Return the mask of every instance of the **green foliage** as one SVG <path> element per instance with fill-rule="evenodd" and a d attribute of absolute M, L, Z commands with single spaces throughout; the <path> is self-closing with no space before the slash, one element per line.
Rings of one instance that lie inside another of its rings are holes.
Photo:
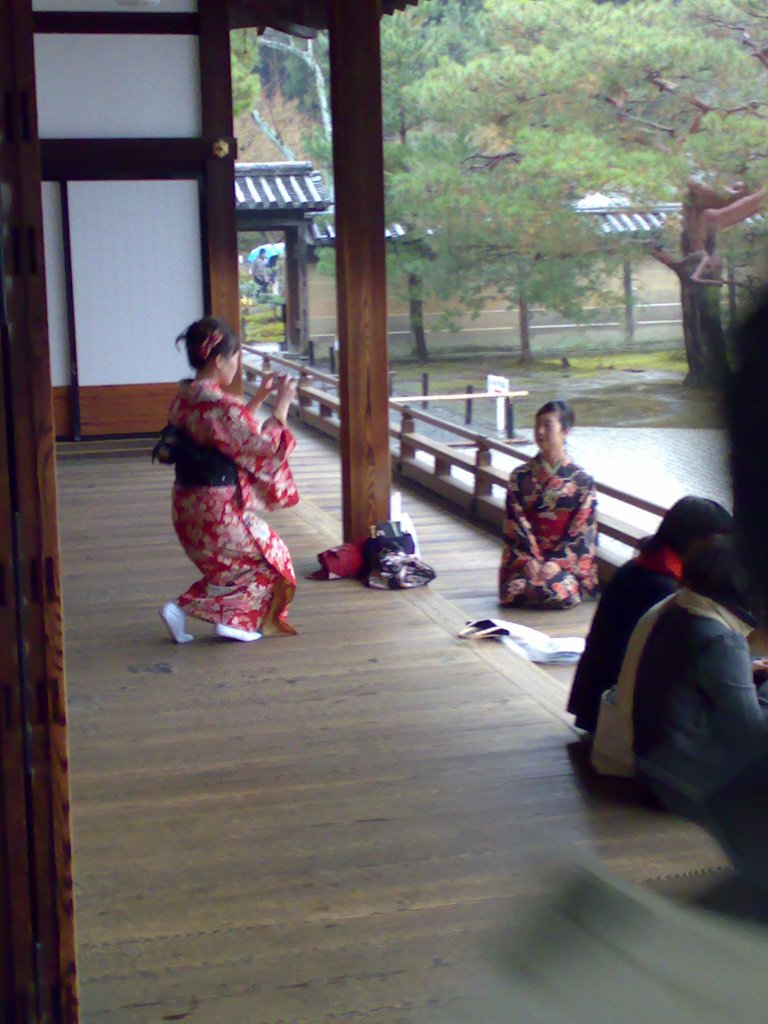
<path fill-rule="evenodd" d="M 394 281 L 419 272 L 426 294 L 453 289 L 460 302 L 472 309 L 489 286 L 513 303 L 523 290 L 529 301 L 577 318 L 583 300 L 623 255 L 614 237 L 609 251 L 588 217 L 575 211 L 573 202 L 589 192 L 618 193 L 639 206 L 662 201 L 683 201 L 691 175 L 723 187 L 737 179 L 759 185 L 768 171 L 768 104 L 763 99 L 768 78 L 761 47 L 768 42 L 765 8 L 754 0 L 628 0 L 623 4 L 576 0 L 490 0 L 484 5 L 432 1 L 396 19 L 400 31 L 383 34 L 388 219 L 404 222 L 415 245 L 400 248 L 389 261 Z M 456 48 L 456 25 L 461 25 L 461 47 Z"/>
<path fill-rule="evenodd" d="M 257 104 L 261 89 L 259 78 L 254 69 L 258 59 L 258 37 L 254 29 L 241 29 L 230 33 L 233 110 L 235 116 L 250 112 Z"/>

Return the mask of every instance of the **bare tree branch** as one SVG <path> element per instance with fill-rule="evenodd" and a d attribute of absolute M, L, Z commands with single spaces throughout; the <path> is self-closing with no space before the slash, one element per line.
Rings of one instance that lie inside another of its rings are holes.
<path fill-rule="evenodd" d="M 650 254 L 658 261 L 679 275 L 681 274 L 684 268 L 684 262 L 676 259 L 660 245 L 656 244 L 652 244 L 649 249 Z"/>
<path fill-rule="evenodd" d="M 277 130 L 272 127 L 265 119 L 257 109 L 252 109 L 251 115 L 255 123 L 262 132 L 281 152 L 287 161 L 296 162 L 297 158 L 294 152 L 284 141 Z"/>
<path fill-rule="evenodd" d="M 677 85 L 670 81 L 661 77 L 658 73 L 651 71 L 647 73 L 646 78 L 650 83 L 654 85 L 662 92 L 666 92 L 675 95 L 680 99 L 704 113 L 710 113 L 714 108 L 702 99 L 688 93 L 679 92 Z"/>
<path fill-rule="evenodd" d="M 260 40 L 260 45 L 282 52 L 291 54 L 301 60 L 310 70 L 314 78 L 315 88 L 318 100 L 325 138 L 330 141 L 332 137 L 331 119 L 327 88 L 323 71 L 316 57 L 313 39 L 307 40 L 306 49 L 294 43 L 286 43 L 271 36 L 263 36 Z"/>
<path fill-rule="evenodd" d="M 670 137 L 675 137 L 678 133 L 674 127 L 665 125 L 628 113 L 623 116 L 622 120 L 628 120 L 647 127 L 651 130 L 657 131 L 666 134 Z M 688 134 L 692 133 L 689 130 Z"/>
<path fill-rule="evenodd" d="M 750 54 L 768 69 L 768 44 L 760 44 L 754 41 L 748 27 L 743 24 L 731 22 L 712 16 L 705 16 L 702 20 L 706 23 L 716 27 L 724 29 L 739 37 L 739 41 L 747 50 Z M 758 14 L 757 9 L 750 9 L 749 14 L 756 20 L 768 21 L 765 14 Z"/>
<path fill-rule="evenodd" d="M 477 152 L 465 158 L 462 162 L 468 165 L 467 169 L 470 171 L 476 171 L 490 169 L 505 161 L 510 160 L 517 165 L 522 161 L 522 156 L 516 149 L 498 154 L 485 154 Z"/>

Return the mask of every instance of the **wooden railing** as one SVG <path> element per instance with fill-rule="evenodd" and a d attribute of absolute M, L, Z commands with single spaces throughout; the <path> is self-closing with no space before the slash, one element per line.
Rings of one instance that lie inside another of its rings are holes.
<path fill-rule="evenodd" d="M 492 438 L 423 410 L 404 405 L 402 398 L 392 398 L 388 404 L 394 420 L 389 421 L 393 472 L 452 502 L 474 518 L 501 526 L 504 518 L 504 500 L 511 464 L 530 459 L 531 452 L 502 440 Z M 263 354 L 246 346 L 243 359 L 246 391 L 253 391 L 256 376 L 274 364 L 298 376 L 297 396 L 293 412 L 297 419 L 337 439 L 340 433 L 338 377 L 281 356 Z M 667 508 L 597 480 L 598 494 L 610 499 L 616 512 L 598 509 L 599 533 L 631 547 L 650 530 L 632 523 L 632 508 L 659 518 L 665 514 Z M 418 430 L 422 424 L 447 434 L 449 440 L 438 440 Z"/>

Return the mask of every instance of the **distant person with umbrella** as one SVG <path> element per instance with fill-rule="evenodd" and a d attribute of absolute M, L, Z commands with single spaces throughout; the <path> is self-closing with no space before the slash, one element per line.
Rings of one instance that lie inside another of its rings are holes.
<path fill-rule="evenodd" d="M 251 275 L 259 290 L 260 295 L 266 294 L 270 283 L 270 272 L 268 262 L 266 258 L 265 250 L 262 248 L 257 251 L 256 257 L 251 266 Z"/>

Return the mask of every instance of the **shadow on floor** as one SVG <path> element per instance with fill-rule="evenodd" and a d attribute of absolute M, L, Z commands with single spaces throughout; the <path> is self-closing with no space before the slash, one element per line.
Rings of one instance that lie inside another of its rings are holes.
<path fill-rule="evenodd" d="M 584 795 L 597 800 L 631 805 L 664 813 L 662 806 L 653 794 L 639 780 L 601 775 L 596 772 L 590 763 L 591 740 L 587 735 L 568 745 L 566 749 L 576 781 Z"/>

